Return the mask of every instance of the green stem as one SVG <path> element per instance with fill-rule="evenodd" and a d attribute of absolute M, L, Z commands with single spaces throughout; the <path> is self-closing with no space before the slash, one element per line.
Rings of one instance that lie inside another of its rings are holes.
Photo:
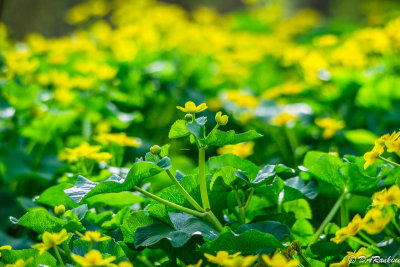
<path fill-rule="evenodd" d="M 239 223 L 241 224 L 245 224 L 245 210 L 244 206 L 240 206 L 242 207 L 239 207 Z"/>
<path fill-rule="evenodd" d="M 211 133 L 215 130 L 219 128 L 220 125 L 217 123 L 214 127 L 209 133 L 206 138 L 207 139 Z"/>
<path fill-rule="evenodd" d="M 394 165 L 392 166 L 400 167 L 400 164 L 390 160 L 382 157 L 383 156 L 379 156 L 379 160 L 380 159 L 388 163 Z"/>
<path fill-rule="evenodd" d="M 56 255 L 61 267 L 64 267 L 64 264 L 61 257 L 59 252 L 57 246 L 54 245 L 53 247 Z"/>
<path fill-rule="evenodd" d="M 88 251 L 89 252 L 93 249 L 94 243 L 95 242 L 90 242 L 89 246 Z"/>
<path fill-rule="evenodd" d="M 220 222 L 212 212 L 213 211 L 209 211 L 205 213 L 206 215 L 205 219 L 209 222 L 220 232 L 223 230 L 223 227 L 221 223 Z"/>
<path fill-rule="evenodd" d="M 363 246 L 369 248 L 367 247 L 371 247 L 374 250 L 380 254 L 383 252 L 378 248 L 371 244 L 369 244 L 363 241 L 356 237 L 349 237 L 349 239 L 357 243 L 358 243 Z"/>
<path fill-rule="evenodd" d="M 298 253 L 300 257 L 301 258 L 303 263 L 306 263 L 303 265 L 310 267 L 312 267 L 311 263 L 310 263 L 306 257 L 305 257 L 301 251 L 298 252 L 300 253 Z"/>
<path fill-rule="evenodd" d="M 205 172 L 205 149 L 201 147 L 199 149 L 199 180 L 201 197 L 202 201 L 203 209 L 207 211 L 211 210 L 209 201 L 208 196 L 207 188 L 207 184 Z"/>
<path fill-rule="evenodd" d="M 392 218 L 392 222 L 395 227 L 400 234 L 400 228 L 397 222 L 396 221 L 395 214 Z"/>
<path fill-rule="evenodd" d="M 361 231 L 359 231 L 358 234 L 365 240 L 371 244 L 371 245 L 376 246 L 376 242 L 375 242 L 364 233 Z"/>
<path fill-rule="evenodd" d="M 234 191 L 235 197 L 239 207 L 242 207 L 242 202 L 241 202 L 239 194 L 237 189 L 232 190 Z"/>
<path fill-rule="evenodd" d="M 255 188 L 252 188 L 245 204 L 244 208 L 245 208 L 246 210 L 249 205 L 255 190 Z"/>
<path fill-rule="evenodd" d="M 178 189 L 190 204 L 197 210 L 201 212 L 204 212 L 204 210 L 190 195 L 182 186 L 172 174 L 168 168 L 166 171 L 171 180 Z"/>
<path fill-rule="evenodd" d="M 139 192 L 159 202 L 178 210 L 182 211 L 200 218 L 204 218 L 206 215 L 206 213 L 199 212 L 195 210 L 193 210 L 177 204 L 161 198 L 149 192 L 144 190 L 137 186 L 134 186 L 134 189 Z"/>
<path fill-rule="evenodd" d="M 349 223 L 349 219 L 348 204 L 346 199 L 341 203 L 340 207 L 341 219 L 341 227 L 345 227 Z"/>
<path fill-rule="evenodd" d="M 309 247 L 318 240 L 318 239 L 322 233 L 327 224 L 332 220 L 344 199 L 350 194 L 345 190 L 336 202 L 324 220 L 320 226 L 317 231 L 313 236 L 307 247 Z"/>

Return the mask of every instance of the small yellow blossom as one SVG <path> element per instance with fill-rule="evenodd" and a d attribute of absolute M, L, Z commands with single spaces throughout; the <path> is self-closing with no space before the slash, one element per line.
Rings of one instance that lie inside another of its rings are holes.
<path fill-rule="evenodd" d="M 387 152 L 400 152 L 400 131 L 398 132 L 393 132 L 390 136 L 385 139 L 385 145 L 387 148 Z"/>
<path fill-rule="evenodd" d="M 231 257 L 224 260 L 222 265 L 226 267 L 245 267 L 252 266 L 253 263 L 257 260 L 258 256 L 259 255 L 255 255 L 243 256 L 239 255 L 235 257 Z"/>
<path fill-rule="evenodd" d="M 314 44 L 317 46 L 322 47 L 326 47 L 336 45 L 338 42 L 338 38 L 336 35 L 330 34 L 326 34 L 324 35 L 319 37 L 315 39 L 314 40 Z"/>
<path fill-rule="evenodd" d="M 386 226 L 390 221 L 392 216 L 392 212 L 389 212 L 384 216 L 381 210 L 374 208 L 370 210 L 369 210 L 365 216 L 363 220 L 363 230 L 365 230 L 368 234 L 372 235 L 380 233 Z"/>
<path fill-rule="evenodd" d="M 228 122 L 229 117 L 226 115 L 222 115 L 222 114 L 221 110 L 219 113 L 218 111 L 215 117 L 215 121 L 220 125 L 223 126 L 227 124 Z"/>
<path fill-rule="evenodd" d="M 39 254 L 41 255 L 46 251 L 50 249 L 55 246 L 61 245 L 63 243 L 67 240 L 69 236 L 66 230 L 62 229 L 59 233 L 54 233 L 44 232 L 42 238 L 43 243 L 39 243 L 32 246 L 32 248 L 38 249 L 39 250 Z"/>
<path fill-rule="evenodd" d="M 9 245 L 3 245 L 5 246 L 0 246 L 0 258 L 1 256 L 1 250 L 10 250 L 13 248 Z"/>
<path fill-rule="evenodd" d="M 110 239 L 112 237 L 107 236 L 101 237 L 101 233 L 96 231 L 86 231 L 84 236 L 79 231 L 74 232 L 80 236 L 81 236 L 81 240 L 88 242 L 100 242 L 105 241 Z"/>
<path fill-rule="evenodd" d="M 61 152 L 59 156 L 60 160 L 66 160 L 70 163 L 78 162 L 83 160 L 86 159 L 93 160 L 97 162 L 100 162 L 105 161 L 111 158 L 112 157 L 110 153 L 104 152 L 99 152 L 101 148 L 101 146 L 92 146 L 85 142 L 86 143 L 83 143 L 79 146 L 75 148 L 67 148 L 63 151 Z"/>
<path fill-rule="evenodd" d="M 32 257 L 28 258 L 28 259 L 24 261 L 23 259 L 19 259 L 13 264 L 6 264 L 5 267 L 25 267 L 29 265 L 34 259 L 35 258 Z"/>
<path fill-rule="evenodd" d="M 362 229 L 363 223 L 361 216 L 358 214 L 356 214 L 353 218 L 351 222 L 350 221 L 347 227 L 347 229 L 348 235 L 353 236 L 354 236 Z"/>
<path fill-rule="evenodd" d="M 274 125 L 279 126 L 283 126 L 292 121 L 296 119 L 297 117 L 291 114 L 285 112 L 273 118 L 271 123 Z"/>
<path fill-rule="evenodd" d="M 330 239 L 332 240 L 330 241 L 334 242 L 338 244 L 344 241 L 349 237 L 347 227 L 344 227 L 342 228 L 337 231 L 336 230 L 335 237 Z"/>
<path fill-rule="evenodd" d="M 393 204 L 400 208 L 400 189 L 398 185 L 393 185 L 387 190 L 386 188 L 379 192 L 374 193 L 372 197 L 372 206 L 377 207 L 381 209 L 383 209 L 388 206 Z"/>
<path fill-rule="evenodd" d="M 364 167 L 364 169 L 368 168 L 370 166 L 375 163 L 379 156 L 383 154 L 384 152 L 385 140 L 388 139 L 389 136 L 388 135 L 384 135 L 377 140 L 375 142 L 374 148 L 370 151 L 365 153 L 363 157 L 364 157 L 365 162 Z"/>
<path fill-rule="evenodd" d="M 216 256 L 210 255 L 212 254 L 204 253 L 204 255 L 207 259 L 209 262 L 222 265 L 225 260 L 229 258 L 234 258 L 242 253 L 240 252 L 238 252 L 232 255 L 228 255 L 230 254 L 226 251 L 218 251 Z"/>
<path fill-rule="evenodd" d="M 233 145 L 226 145 L 222 147 L 218 148 L 217 153 L 221 155 L 224 154 L 231 153 L 236 155 L 242 158 L 245 158 L 253 154 L 254 152 L 253 147 L 254 149 L 254 142 L 250 142 L 252 141 L 249 142 L 241 143 Z"/>
<path fill-rule="evenodd" d="M 343 121 L 338 121 L 331 118 L 317 118 L 315 121 L 316 124 L 320 127 L 324 129 L 322 136 L 324 139 L 328 139 L 333 137 L 334 136 L 336 131 L 339 130 L 343 129 L 345 126 L 345 122 Z"/>
<path fill-rule="evenodd" d="M 102 254 L 98 251 L 96 250 L 92 250 L 89 252 L 83 257 L 75 254 L 71 254 L 71 258 L 77 263 L 79 264 L 83 267 L 94 267 L 107 265 L 109 264 L 116 259 L 115 255 L 108 258 L 104 258 L 103 260 Z"/>
<path fill-rule="evenodd" d="M 287 258 L 280 253 L 275 253 L 272 257 L 264 254 L 264 255 L 261 256 L 264 262 L 270 267 L 296 267 L 300 265 L 300 262 L 296 259 L 287 260 Z"/>
<path fill-rule="evenodd" d="M 258 106 L 259 102 L 259 100 L 254 96 L 246 92 L 244 92 L 240 90 L 231 90 L 227 92 L 226 93 L 226 99 L 233 102 L 239 106 L 240 107 L 254 108 Z"/>
<path fill-rule="evenodd" d="M 137 147 L 141 145 L 141 141 L 139 138 L 131 137 L 127 136 L 126 133 L 122 132 L 123 133 L 114 133 L 116 134 L 108 133 L 103 133 L 94 138 L 102 144 L 107 145 L 112 143 L 117 144 L 121 146 L 126 146 Z"/>
<path fill-rule="evenodd" d="M 194 102 L 190 101 L 189 101 L 185 103 L 185 107 L 177 106 L 177 110 L 178 109 L 186 113 L 198 113 L 203 111 L 207 109 L 207 104 L 205 103 L 203 103 L 198 106 L 196 106 Z"/>

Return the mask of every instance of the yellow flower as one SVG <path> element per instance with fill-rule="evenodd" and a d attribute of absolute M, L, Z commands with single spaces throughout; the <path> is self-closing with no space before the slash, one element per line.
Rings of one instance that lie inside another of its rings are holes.
<path fill-rule="evenodd" d="M 112 157 L 110 153 L 104 152 L 99 152 L 101 148 L 101 146 L 92 146 L 85 142 L 79 146 L 75 148 L 67 148 L 63 151 L 61 152 L 59 156 L 60 160 L 66 160 L 70 163 L 81 161 L 85 159 L 93 160 L 97 162 L 100 162 L 105 161 L 111 158 Z"/>
<path fill-rule="evenodd" d="M 111 264 L 113 263 L 106 265 L 109 267 L 134 267 L 133 264 L 127 261 L 122 262 L 118 263 L 118 265 L 116 264 Z"/>
<path fill-rule="evenodd" d="M 0 258 L 1 256 L 1 250 L 10 250 L 13 248 L 9 245 L 3 245 L 5 246 L 0 246 Z"/>
<path fill-rule="evenodd" d="M 250 266 L 257 260 L 258 256 L 256 255 L 244 256 L 238 255 L 238 256 L 230 258 L 228 258 L 224 260 L 222 265 L 226 267 L 246 267 Z"/>
<path fill-rule="evenodd" d="M 367 258 L 371 256 L 371 254 L 368 254 L 365 247 L 361 247 L 357 252 L 347 252 L 347 255 L 343 258 L 341 262 L 337 263 L 330 264 L 329 267 L 346 267 L 350 266 L 350 263 L 349 259 L 357 259 L 362 256 L 367 257 Z"/>
<path fill-rule="evenodd" d="M 88 242 L 100 242 L 105 241 L 110 239 L 112 237 L 107 236 L 101 237 L 101 233 L 96 231 L 86 231 L 84 236 L 80 232 L 76 231 L 75 233 L 81 236 L 81 240 Z"/>
<path fill-rule="evenodd" d="M 284 112 L 277 116 L 272 119 L 272 123 L 273 125 L 282 126 L 286 125 L 287 123 L 296 119 L 297 117 L 291 114 Z"/>
<path fill-rule="evenodd" d="M 229 117 L 226 115 L 222 115 L 222 114 L 221 110 L 219 113 L 218 111 L 215 117 L 215 121 L 220 125 L 223 126 L 227 124 L 228 122 Z"/>
<path fill-rule="evenodd" d="M 38 249 L 39 250 L 39 254 L 41 255 L 46 251 L 52 248 L 52 247 L 60 245 L 67 240 L 69 236 L 66 230 L 62 229 L 59 233 L 54 233 L 44 232 L 42 238 L 43 243 L 39 243 L 32 246 L 32 248 Z"/>
<path fill-rule="evenodd" d="M 388 191 L 386 188 L 379 192 L 374 193 L 372 197 L 373 203 L 372 201 L 372 206 L 376 206 L 381 209 L 384 209 L 385 207 L 393 204 L 400 208 L 400 189 L 398 185 L 391 186 Z"/>
<path fill-rule="evenodd" d="M 254 108 L 258 106 L 259 102 L 259 100 L 254 96 L 246 92 L 244 92 L 240 90 L 231 90 L 227 92 L 226 93 L 226 99 L 233 102 L 240 107 Z"/>
<path fill-rule="evenodd" d="M 254 152 L 253 150 L 254 146 L 254 142 L 244 142 L 246 143 L 241 143 L 234 145 L 226 145 L 222 147 L 218 148 L 217 152 L 221 155 L 221 154 L 225 154 L 230 153 L 234 154 L 242 158 L 245 158 L 253 154 Z"/>
<path fill-rule="evenodd" d="M 280 253 L 275 253 L 272 257 L 264 254 L 264 255 L 261 256 L 263 260 L 267 265 L 267 266 L 274 267 L 296 267 L 300 265 L 300 263 L 297 259 L 293 259 L 288 261 L 287 258 Z"/>
<path fill-rule="evenodd" d="M 60 206 L 55 206 L 54 209 L 54 213 L 58 216 L 60 216 L 64 214 L 66 209 L 65 210 L 65 206 L 63 205 L 58 205 Z"/>
<path fill-rule="evenodd" d="M 124 132 L 120 133 L 114 133 L 116 134 L 108 133 L 103 133 L 94 138 L 101 143 L 107 145 L 112 143 L 117 144 L 121 146 L 126 146 L 137 147 L 141 145 L 141 140 L 138 138 L 133 137 L 129 137 Z"/>
<path fill-rule="evenodd" d="M 19 259 L 13 264 L 6 264 L 5 267 L 24 267 L 29 265 L 34 259 L 35 258 L 32 257 L 28 258 L 25 262 L 23 259 Z"/>
<path fill-rule="evenodd" d="M 200 267 L 202 265 L 203 261 L 201 258 L 196 264 L 190 264 L 185 267 Z"/>
<path fill-rule="evenodd" d="M 115 255 L 108 258 L 103 259 L 102 255 L 99 251 L 95 250 L 91 250 L 91 251 L 87 253 L 84 257 L 75 254 L 71 254 L 71 258 L 77 263 L 84 267 L 92 267 L 103 266 L 108 264 L 115 260 L 116 259 Z"/>
<path fill-rule="evenodd" d="M 372 235 L 380 233 L 386 226 L 390 221 L 392 216 L 392 212 L 388 212 L 384 217 L 381 210 L 374 208 L 370 210 L 369 210 L 365 216 L 363 220 L 363 230 L 365 230 L 368 234 Z"/>
<path fill-rule="evenodd" d="M 185 107 L 177 106 L 177 110 L 178 109 L 186 113 L 198 113 L 203 111 L 207 109 L 207 104 L 205 103 L 203 103 L 198 106 L 196 106 L 194 102 L 190 101 L 189 101 L 185 103 Z"/>
<path fill-rule="evenodd" d="M 348 235 L 353 236 L 354 236 L 362 229 L 363 223 L 361 216 L 358 214 L 356 214 L 353 218 L 353 220 L 348 224 L 347 229 Z"/>
<path fill-rule="evenodd" d="M 209 262 L 222 265 L 224 261 L 225 260 L 229 258 L 229 257 L 234 258 L 239 255 L 240 255 L 241 252 L 238 252 L 232 255 L 228 255 L 230 254 L 226 251 L 218 251 L 216 256 L 214 256 L 210 254 L 206 253 L 204 253 L 204 255 L 207 259 Z"/>
<path fill-rule="evenodd" d="M 398 132 L 394 132 L 385 140 L 385 144 L 387 148 L 387 152 L 400 152 L 400 138 L 399 140 L 400 135 L 400 131 Z"/>
<path fill-rule="evenodd" d="M 315 121 L 316 124 L 320 127 L 324 129 L 322 136 L 324 139 L 328 139 L 333 137 L 334 136 L 336 131 L 339 130 L 343 129 L 345 126 L 345 122 L 343 121 L 337 121 L 331 118 L 317 118 Z"/>
<path fill-rule="evenodd" d="M 315 39 L 314 40 L 314 44 L 317 46 L 322 47 L 326 47 L 336 45 L 338 42 L 338 38 L 336 35 L 330 34 L 326 34 L 322 36 Z"/>
<path fill-rule="evenodd" d="M 330 241 L 332 241 L 338 244 L 344 241 L 349 237 L 347 227 L 344 227 L 340 229 L 335 233 L 335 237 L 330 239 L 332 240 Z"/>

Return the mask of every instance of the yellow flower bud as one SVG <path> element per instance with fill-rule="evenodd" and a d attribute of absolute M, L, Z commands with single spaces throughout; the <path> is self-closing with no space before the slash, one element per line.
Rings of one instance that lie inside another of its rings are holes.
<path fill-rule="evenodd" d="M 55 206 L 54 209 L 54 213 L 58 216 L 60 216 L 64 214 L 66 210 L 64 205 L 58 205 L 60 206 Z"/>
<path fill-rule="evenodd" d="M 226 115 L 222 115 L 222 112 L 218 112 L 215 117 L 216 122 L 220 125 L 223 126 L 227 124 L 228 122 L 229 117 Z"/>
<path fill-rule="evenodd" d="M 157 155 L 161 153 L 161 147 L 157 145 L 155 145 L 150 148 L 150 152 L 155 155 Z"/>

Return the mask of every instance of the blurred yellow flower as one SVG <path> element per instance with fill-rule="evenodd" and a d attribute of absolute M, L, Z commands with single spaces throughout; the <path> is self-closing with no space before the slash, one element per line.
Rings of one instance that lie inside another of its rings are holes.
<path fill-rule="evenodd" d="M 236 155 L 242 158 L 245 158 L 253 154 L 254 152 L 253 147 L 254 149 L 254 142 L 250 142 L 252 141 L 249 142 L 241 143 L 233 145 L 226 145 L 222 147 L 218 148 L 217 152 L 221 155 L 224 154 L 231 153 Z"/>
<path fill-rule="evenodd" d="M 105 145 L 112 144 L 117 144 L 121 146 L 127 146 L 138 147 L 141 145 L 141 141 L 139 138 L 127 136 L 125 132 L 120 132 L 122 133 L 103 133 L 94 138 L 96 139 L 95 140 Z"/>
<path fill-rule="evenodd" d="M 336 131 L 343 129 L 345 126 L 345 122 L 341 120 L 339 121 L 335 120 L 331 118 L 317 118 L 315 121 L 316 124 L 320 127 L 324 129 L 322 136 L 324 139 L 328 139 L 333 137 L 335 135 Z"/>
<path fill-rule="evenodd" d="M 291 114 L 285 112 L 283 113 L 282 113 L 272 119 L 271 124 L 278 126 L 283 126 L 290 122 L 295 120 L 296 118 L 297 120 L 297 116 L 295 116 Z"/>
<path fill-rule="evenodd" d="M 85 159 L 93 160 L 96 162 L 100 162 L 108 160 L 112 157 L 112 155 L 106 152 L 99 152 L 101 148 L 101 146 L 92 146 L 85 142 L 79 146 L 75 148 L 67 148 L 59 154 L 60 161 L 61 160 L 65 160 L 71 163 L 77 162 L 81 161 Z"/>
<path fill-rule="evenodd" d="M 364 169 L 366 169 L 370 166 L 375 163 L 379 156 L 383 154 L 384 153 L 385 139 L 386 141 L 389 137 L 390 136 L 386 134 L 375 141 L 375 144 L 372 150 L 368 152 L 365 153 L 363 157 L 364 157 L 365 162 L 364 167 Z"/>
<path fill-rule="evenodd" d="M 265 263 L 270 267 L 296 267 L 300 265 L 300 262 L 296 259 L 292 259 L 288 260 L 285 256 L 278 252 L 272 256 L 264 255 L 266 254 L 261 255 L 262 258 Z"/>
<path fill-rule="evenodd" d="M 232 258 L 234 258 L 241 254 L 241 252 L 238 252 L 232 255 L 228 255 L 230 254 L 226 251 L 218 251 L 216 256 L 210 255 L 212 254 L 204 253 L 204 255 L 207 259 L 209 262 L 222 265 L 225 260 L 231 257 Z"/>
<path fill-rule="evenodd" d="M 226 99 L 229 101 L 231 101 L 238 105 L 240 107 L 245 107 L 254 108 L 258 106 L 259 102 L 259 100 L 254 96 L 248 93 L 244 92 L 240 90 L 231 90 L 226 92 Z"/>
<path fill-rule="evenodd" d="M 365 216 L 363 220 L 363 228 L 367 233 L 372 235 L 380 233 L 386 226 L 390 221 L 392 216 L 392 212 L 391 211 L 387 212 L 385 216 L 383 214 L 381 210 L 374 208 L 370 210 L 369 210 Z"/>
<path fill-rule="evenodd" d="M 235 257 L 230 257 L 224 260 L 222 266 L 229 267 L 245 267 L 252 266 L 254 262 L 258 259 L 258 255 L 254 255 L 244 256 L 239 255 Z"/>
<path fill-rule="evenodd" d="M 356 253 L 356 251 L 352 252 L 347 252 L 347 255 L 343 258 L 341 262 L 337 263 L 330 264 L 329 267 L 349 267 L 352 262 L 349 260 L 358 259 L 363 256 L 367 258 L 371 256 L 371 254 L 367 253 L 367 249 L 365 247 L 361 247 Z"/>
<path fill-rule="evenodd" d="M 201 258 L 196 264 L 190 264 L 185 267 L 200 267 L 202 265 L 203 261 Z"/>
<path fill-rule="evenodd" d="M 48 250 L 63 243 L 67 240 L 69 236 L 66 230 L 62 229 L 59 233 L 54 233 L 44 232 L 42 238 L 43 243 L 39 243 L 32 246 L 32 248 L 38 249 L 39 250 L 39 254 L 41 255 Z"/>
<path fill-rule="evenodd" d="M 317 46 L 322 47 L 326 47 L 336 45 L 338 42 L 339 41 L 337 36 L 333 34 L 326 34 L 314 39 L 314 44 Z"/>
<path fill-rule="evenodd" d="M 76 231 L 75 233 L 81 237 L 81 240 L 88 242 L 102 242 L 111 239 L 111 237 L 107 236 L 101 237 L 101 233 L 96 231 L 86 231 L 84 236 L 80 232 Z"/>
<path fill-rule="evenodd" d="M 83 267 L 91 267 L 104 266 L 109 264 L 117 258 L 114 256 L 109 257 L 103 259 L 102 255 L 99 251 L 95 250 L 91 250 L 83 257 L 75 254 L 71 254 L 71 258 L 77 263 L 81 265 Z"/>
<path fill-rule="evenodd" d="M 396 205 L 399 209 L 400 207 L 400 189 L 398 185 L 393 185 L 388 190 L 385 188 L 381 191 L 374 193 L 372 197 L 372 206 L 377 207 L 381 209 L 383 209 L 388 206 L 392 205 Z"/>
<path fill-rule="evenodd" d="M 194 102 L 190 101 L 189 101 L 185 103 L 185 107 L 177 106 L 177 110 L 178 109 L 186 113 L 198 113 L 203 111 L 207 109 L 207 104 L 205 103 L 203 103 L 198 106 L 196 106 Z"/>

